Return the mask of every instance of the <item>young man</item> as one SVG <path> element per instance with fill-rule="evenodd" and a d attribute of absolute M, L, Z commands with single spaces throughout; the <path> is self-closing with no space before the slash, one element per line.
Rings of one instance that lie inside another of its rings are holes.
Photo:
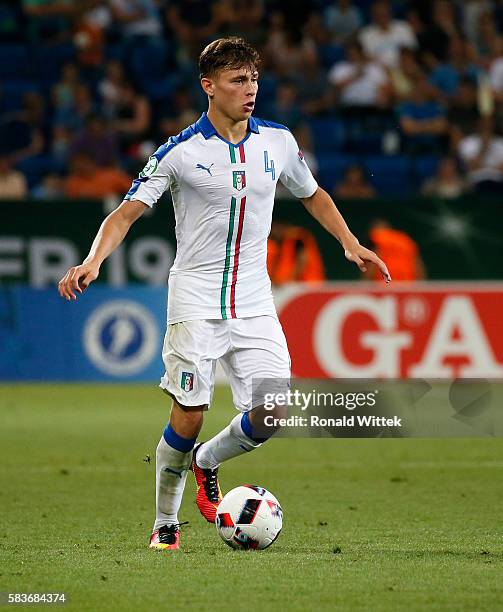
<path fill-rule="evenodd" d="M 69 270 L 58 286 L 61 297 L 72 300 L 97 278 L 102 261 L 121 243 L 133 223 L 170 187 L 176 219 L 177 255 L 169 276 L 168 325 L 162 354 L 166 369 L 159 386 L 174 398 L 170 418 L 156 450 L 156 517 L 150 541 L 151 549 L 178 549 L 180 537 L 178 515 L 188 470 L 193 470 L 197 485 L 197 506 L 208 522 L 214 522 L 221 495 L 218 480 L 218 467 L 221 462 L 257 448 L 264 441 L 253 436 L 253 424 L 261 408 L 252 404 L 251 379 L 270 378 L 289 379 L 290 361 L 285 338 L 275 311 L 266 267 L 267 239 L 270 229 L 276 184 L 279 179 L 302 202 L 310 213 L 341 242 L 346 258 L 365 270 L 367 261 L 376 264 L 387 281 L 391 279 L 384 263 L 372 252 L 360 245 L 348 228 L 329 195 L 317 185 L 291 133 L 284 126 L 252 117 L 258 86 L 258 53 L 240 38 L 214 40 L 200 55 L 201 86 L 209 98 L 208 113 L 159 148 L 149 161 L 120 206 L 105 219 L 84 262 Z M 228 375 L 238 414 L 225 429 L 208 441 L 195 446 L 203 421 L 203 412 L 211 403 L 217 359 Z"/>

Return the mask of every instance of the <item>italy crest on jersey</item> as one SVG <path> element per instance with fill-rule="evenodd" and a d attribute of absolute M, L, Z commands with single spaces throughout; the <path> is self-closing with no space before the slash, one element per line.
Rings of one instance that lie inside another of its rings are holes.
<path fill-rule="evenodd" d="M 244 170 L 240 170 L 238 171 L 233 171 L 233 185 L 236 190 L 239 191 L 246 187 L 246 177 L 245 172 Z"/>

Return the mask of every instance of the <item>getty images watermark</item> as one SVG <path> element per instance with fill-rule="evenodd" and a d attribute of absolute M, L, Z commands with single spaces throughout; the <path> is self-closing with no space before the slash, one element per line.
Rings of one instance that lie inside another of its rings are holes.
<path fill-rule="evenodd" d="M 276 416 L 274 412 L 277 407 L 287 407 L 299 409 L 304 415 L 309 408 L 321 409 L 332 408 L 343 408 L 348 411 L 353 411 L 358 408 L 374 408 L 377 404 L 378 389 L 368 392 L 324 392 L 313 390 L 309 392 L 289 389 L 282 393 L 266 393 L 264 397 L 264 409 L 272 412 L 265 415 L 263 421 L 265 426 L 274 427 L 296 426 L 303 427 L 352 427 L 356 424 L 361 427 L 377 426 L 398 427 L 402 426 L 401 418 L 380 416 L 368 414 L 356 414 L 327 417 L 320 414 L 311 414 L 304 416 L 293 414 L 289 416 Z"/>
<path fill-rule="evenodd" d="M 265 438 L 272 436 L 289 437 L 484 437 L 503 436 L 503 381 L 475 380 L 395 380 L 379 381 L 373 380 L 253 379 L 253 407 L 257 409 L 253 423 L 254 437 Z"/>

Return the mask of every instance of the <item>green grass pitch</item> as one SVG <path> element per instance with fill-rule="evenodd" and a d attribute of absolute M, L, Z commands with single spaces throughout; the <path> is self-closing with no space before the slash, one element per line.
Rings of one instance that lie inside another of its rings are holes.
<path fill-rule="evenodd" d="M 503 598 L 502 480 L 503 470 L 502 443 L 499 439 L 459 440 L 330 440 L 273 440 L 259 450 L 225 464 L 220 471 L 224 491 L 249 481 L 267 487 L 279 498 L 285 513 L 283 533 L 270 549 L 263 551 L 233 551 L 219 539 L 214 528 L 202 520 L 194 503 L 194 484 L 190 475 L 179 519 L 191 521 L 182 534 L 182 550 L 166 554 L 146 549 L 153 516 L 155 467 L 143 458 L 155 458 L 155 448 L 168 414 L 169 400 L 152 385 L 2 385 L 0 389 L 0 592 L 67 592 L 69 610 L 309 610 L 489 610 L 501 609 Z M 234 414 L 229 391 L 219 387 L 203 431 L 203 440 L 225 425 Z"/>

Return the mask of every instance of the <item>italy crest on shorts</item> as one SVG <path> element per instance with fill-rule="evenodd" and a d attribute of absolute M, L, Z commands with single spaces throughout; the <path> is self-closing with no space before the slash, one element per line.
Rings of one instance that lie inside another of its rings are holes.
<path fill-rule="evenodd" d="M 189 372 L 182 372 L 181 379 L 181 387 L 185 392 L 189 392 L 193 390 L 194 378 L 194 374 Z"/>
<path fill-rule="evenodd" d="M 236 190 L 239 191 L 246 187 L 246 177 L 245 172 L 244 170 L 240 170 L 238 171 L 233 171 L 233 185 Z"/>

